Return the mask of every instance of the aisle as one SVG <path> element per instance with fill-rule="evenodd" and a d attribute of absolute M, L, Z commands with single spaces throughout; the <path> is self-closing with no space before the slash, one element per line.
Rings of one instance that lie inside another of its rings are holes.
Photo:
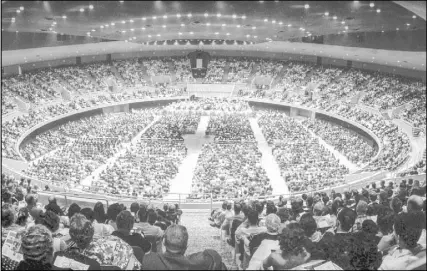
<path fill-rule="evenodd" d="M 176 194 L 174 196 L 173 193 L 178 193 L 187 195 L 191 193 L 191 186 L 194 172 L 203 144 L 209 143 L 211 141 L 210 137 L 205 137 L 205 132 L 207 128 L 209 122 L 210 116 L 202 116 L 195 134 L 189 135 L 184 135 L 184 143 L 187 148 L 187 155 L 182 162 L 180 166 L 177 174 L 173 180 L 171 180 L 170 193 L 164 200 L 178 200 L 180 196 Z M 181 195 L 181 198 L 185 198 L 185 195 Z"/>
<path fill-rule="evenodd" d="M 257 118 L 249 118 L 250 125 L 254 133 L 255 138 L 258 144 L 258 148 L 262 154 L 261 163 L 262 166 L 265 170 L 270 181 L 273 191 L 273 195 L 280 195 L 289 194 L 289 189 L 281 175 L 280 169 L 272 153 L 272 148 L 268 144 L 257 122 Z"/>
<path fill-rule="evenodd" d="M 130 146 L 135 144 L 144 132 L 152 126 L 160 117 L 158 116 L 148 125 L 142 130 L 132 139 L 130 143 L 124 143 L 117 152 L 102 165 L 99 167 L 88 176 L 79 183 L 83 186 L 85 186 L 90 187 L 93 181 L 97 181 L 99 178 L 99 174 L 104 170 L 110 165 L 114 164 L 114 163 Z"/>

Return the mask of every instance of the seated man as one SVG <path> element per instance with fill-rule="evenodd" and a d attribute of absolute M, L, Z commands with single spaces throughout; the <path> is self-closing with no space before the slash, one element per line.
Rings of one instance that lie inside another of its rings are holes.
<path fill-rule="evenodd" d="M 389 254 L 383 258 L 383 261 L 378 270 L 412 270 L 426 264 L 426 246 L 417 243 L 421 235 L 423 227 L 425 229 L 425 216 L 423 212 L 419 211 L 414 211 L 407 213 L 401 213 L 397 215 L 394 224 L 394 234 L 398 240 L 398 243 L 396 248 L 390 250 Z"/>
<path fill-rule="evenodd" d="M 183 226 L 174 224 L 167 228 L 164 237 L 164 246 L 167 252 L 161 253 L 151 253 L 146 255 L 143 260 L 143 270 L 188 270 L 192 264 L 184 255 L 187 248 L 188 240 L 188 234 L 187 229 Z"/>

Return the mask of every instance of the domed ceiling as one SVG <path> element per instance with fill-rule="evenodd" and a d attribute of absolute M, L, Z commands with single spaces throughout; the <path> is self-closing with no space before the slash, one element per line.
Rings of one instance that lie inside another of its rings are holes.
<path fill-rule="evenodd" d="M 57 35 L 82 36 L 93 42 L 103 40 L 119 40 L 138 43 L 145 43 L 155 41 L 201 39 L 236 40 L 241 42 L 256 43 L 271 41 L 284 41 L 329 35 L 345 35 L 356 32 L 376 32 L 426 30 L 425 20 L 398 4 L 388 1 L 369 2 L 364 1 L 170 1 L 2 1 L 2 32 L 17 33 L 52 33 Z"/>

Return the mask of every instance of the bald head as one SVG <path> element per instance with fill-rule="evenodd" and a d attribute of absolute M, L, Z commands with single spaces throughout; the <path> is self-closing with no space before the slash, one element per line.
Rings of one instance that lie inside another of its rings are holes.
<path fill-rule="evenodd" d="M 53 203 L 52 204 L 56 203 L 56 199 L 54 195 L 51 195 L 48 199 L 49 203 Z"/>
<path fill-rule="evenodd" d="M 408 212 L 411 211 L 422 211 L 423 209 L 423 201 L 422 197 L 421 197 L 417 195 L 413 195 L 408 198 L 407 207 Z"/>
<path fill-rule="evenodd" d="M 184 255 L 185 252 L 187 248 L 188 240 L 188 233 L 186 227 L 179 225 L 173 224 L 167 228 L 164 237 L 164 243 L 167 251 L 171 253 Z"/>

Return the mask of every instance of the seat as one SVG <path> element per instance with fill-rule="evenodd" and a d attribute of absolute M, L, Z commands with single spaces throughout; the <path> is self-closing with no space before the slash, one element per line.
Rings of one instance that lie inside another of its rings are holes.
<path fill-rule="evenodd" d="M 145 254 L 143 250 L 140 247 L 136 246 L 132 246 L 135 257 L 139 260 L 142 265 L 142 262 Z"/>
<path fill-rule="evenodd" d="M 148 240 L 151 244 L 151 252 L 162 252 L 162 238 L 156 237 L 158 236 L 149 235 L 145 235 L 146 240 Z"/>

